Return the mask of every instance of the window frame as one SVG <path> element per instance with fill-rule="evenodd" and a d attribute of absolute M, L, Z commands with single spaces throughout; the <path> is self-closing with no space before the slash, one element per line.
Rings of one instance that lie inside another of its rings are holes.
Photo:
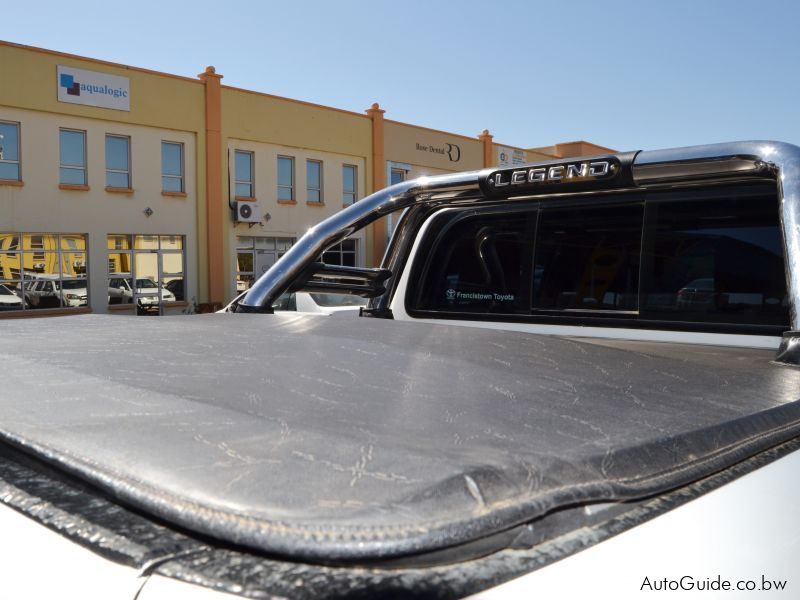
<path fill-rule="evenodd" d="M 161 140 L 161 188 L 162 194 L 175 194 L 182 195 L 186 193 L 185 178 L 185 143 L 167 140 Z M 165 174 L 164 170 L 164 150 L 165 146 L 177 146 L 180 152 L 180 175 Z M 180 184 L 180 190 L 167 190 L 164 186 L 164 178 L 172 180 L 178 180 Z"/>
<path fill-rule="evenodd" d="M 125 310 L 130 308 L 141 314 L 140 309 L 133 300 L 146 296 L 138 296 L 136 290 L 136 280 L 145 277 L 137 273 L 137 256 L 146 255 L 156 255 L 157 272 L 155 278 L 158 289 L 158 314 L 164 314 L 162 309 L 187 304 L 187 252 L 186 248 L 187 238 L 184 234 L 148 234 L 138 233 L 132 234 L 110 233 L 106 235 L 106 275 L 105 279 L 108 289 L 112 288 L 111 281 L 115 279 L 126 281 L 131 292 L 131 303 L 124 303 L 113 302 L 110 294 L 105 305 Z M 163 283 L 167 276 L 178 276 L 182 279 L 184 299 L 166 300 L 164 296 L 164 290 L 168 288 Z M 111 272 L 111 255 L 127 256 L 127 262 L 130 267 L 130 272 Z M 163 267 L 164 263 L 164 256 L 180 256 L 181 271 L 177 272 L 166 272 Z M 155 238 L 155 247 L 137 247 L 138 237 L 150 237 Z M 164 238 L 174 238 L 180 248 L 164 247 Z M 110 247 L 111 237 L 116 241 L 125 240 L 124 247 Z"/>
<path fill-rule="evenodd" d="M 0 237 L 10 235 L 18 240 L 16 247 L 0 250 L 4 256 L 15 256 L 19 258 L 19 268 L 15 277 L 12 269 L 11 278 L 6 278 L 0 271 L 0 283 L 5 285 L 12 284 L 19 290 L 23 290 L 23 303 L 19 310 L 0 312 L 0 317 L 22 313 L 35 314 L 50 310 L 61 311 L 85 311 L 91 309 L 91 292 L 92 286 L 89 275 L 89 237 L 87 233 L 50 232 L 32 231 L 14 232 L 2 231 Z M 48 292 L 57 296 L 58 306 L 33 305 L 30 295 L 26 296 L 26 292 L 31 293 Z M 85 304 L 70 305 L 76 298 L 68 299 L 69 292 L 63 290 L 86 288 Z M 81 288 L 65 288 L 63 282 L 77 281 L 86 284 Z M 68 241 L 77 238 L 82 239 L 82 247 L 77 247 Z M 43 271 L 44 263 L 51 263 L 51 270 Z M 72 272 L 66 272 L 66 265 L 71 265 Z M 29 256 L 28 267 L 25 258 Z M 82 262 L 75 262 L 79 256 Z M 79 268 L 83 270 L 75 272 Z"/>
<path fill-rule="evenodd" d="M 88 173 L 87 156 L 88 148 L 87 131 L 78 129 L 61 127 L 59 129 L 59 185 L 86 187 L 88 186 Z M 62 163 L 62 133 L 77 133 L 81 135 L 83 146 L 82 166 L 70 165 Z M 62 169 L 74 171 L 81 171 L 83 174 L 83 183 L 66 182 L 62 180 Z"/>
<path fill-rule="evenodd" d="M 280 203 L 296 203 L 296 198 L 295 194 L 296 182 L 295 157 L 286 155 L 278 155 L 276 160 L 277 172 L 276 182 L 277 188 L 277 201 Z M 287 185 L 281 183 L 280 172 L 281 159 L 288 161 L 291 169 L 291 182 Z M 281 189 L 288 189 L 290 197 L 288 198 L 281 198 Z"/>
<path fill-rule="evenodd" d="M 252 151 L 234 149 L 234 159 L 233 163 L 234 169 L 234 198 L 237 200 L 251 200 L 256 197 L 255 184 L 255 153 Z M 237 157 L 239 154 L 248 156 L 250 167 L 250 180 L 245 180 L 239 178 Z M 250 195 L 244 195 L 238 194 L 237 187 L 240 185 L 248 185 L 250 188 Z"/>
<path fill-rule="evenodd" d="M 132 189 L 132 171 L 131 166 L 132 162 L 131 151 L 131 140 L 130 136 L 119 134 L 114 134 L 106 133 L 105 138 L 106 144 L 105 148 L 106 154 L 106 188 L 116 190 L 128 190 Z M 108 165 L 108 143 L 109 139 L 118 139 L 125 140 L 127 149 L 127 170 L 111 169 Z M 109 173 L 120 174 L 125 174 L 127 178 L 127 186 L 122 187 L 110 185 L 108 178 Z"/>
<path fill-rule="evenodd" d="M 640 246 L 639 309 L 631 314 L 611 314 L 607 311 L 585 310 L 581 311 L 537 310 L 532 305 L 529 311 L 521 314 L 501 313 L 476 313 L 419 308 L 423 286 L 409 286 L 402 301 L 409 317 L 430 319 L 508 322 L 547 325 L 561 325 L 689 332 L 779 336 L 790 327 L 788 322 L 782 325 L 739 322 L 658 319 L 647 314 L 641 307 L 641 289 L 647 275 L 643 270 L 650 267 L 644 252 L 648 245 L 648 206 L 661 202 L 666 194 L 683 194 L 682 190 L 621 191 L 603 198 L 580 196 L 556 199 L 533 199 L 515 206 L 491 205 L 477 209 L 448 209 L 432 216 L 428 226 L 428 235 L 418 249 L 410 267 L 409 280 L 422 282 L 426 280 L 442 239 L 454 225 L 464 219 L 493 214 L 508 214 L 512 211 L 531 212 L 557 208 L 610 205 L 645 202 L 645 218 L 642 229 L 643 242 Z M 678 198 L 700 203 L 728 197 L 744 198 L 762 195 L 774 196 L 777 204 L 777 190 L 772 183 L 756 182 L 747 186 L 726 184 L 712 185 L 694 190 L 689 198 Z M 538 248 L 538 216 L 533 241 L 534 254 Z"/>
<path fill-rule="evenodd" d="M 17 168 L 17 179 L 9 179 L 0 177 L 1 182 L 22 182 L 21 148 L 22 144 L 21 135 L 21 123 L 14 121 L 0 120 L 0 124 L 7 125 L 13 125 L 16 129 L 16 154 L 17 158 L 16 160 L 12 160 L 4 158 L 0 158 L 0 163 L 7 164 L 16 164 Z"/>
<path fill-rule="evenodd" d="M 343 259 L 346 255 L 348 256 L 352 255 L 353 259 L 353 265 L 351 266 L 359 267 L 359 251 L 360 249 L 359 238 L 354 238 L 346 238 L 340 242 L 326 249 L 320 257 L 320 261 L 330 265 L 347 266 Z M 338 257 L 339 261 L 337 262 L 326 262 L 324 259 L 325 255 L 334 256 Z M 352 243 L 352 249 L 345 249 L 345 243 Z"/>
<path fill-rule="evenodd" d="M 306 159 L 306 199 L 308 204 L 320 205 L 324 204 L 323 184 L 324 178 L 323 161 L 318 159 Z M 318 187 L 311 187 L 309 180 L 309 172 L 310 174 L 309 165 L 314 164 L 318 165 Z M 318 200 L 310 200 L 310 192 L 314 192 L 318 193 Z"/>
<path fill-rule="evenodd" d="M 358 166 L 351 164 L 342 164 L 342 202 L 343 206 L 349 206 L 356 203 L 358 200 Z M 353 189 L 349 191 L 346 187 L 346 179 L 344 174 L 347 169 L 351 169 L 353 174 Z M 346 198 L 349 195 L 352 195 L 352 201 L 347 203 Z"/>
<path fill-rule="evenodd" d="M 235 249 L 236 257 L 236 263 L 235 278 L 233 284 L 236 295 L 248 289 L 261 273 L 257 273 L 257 268 L 259 261 L 257 256 L 267 254 L 273 254 L 275 259 L 272 264 L 282 257 L 297 241 L 295 237 L 275 236 L 237 236 Z M 239 255 L 249 255 L 252 270 L 240 270 Z M 239 281 L 245 282 L 246 286 L 239 290 Z"/>

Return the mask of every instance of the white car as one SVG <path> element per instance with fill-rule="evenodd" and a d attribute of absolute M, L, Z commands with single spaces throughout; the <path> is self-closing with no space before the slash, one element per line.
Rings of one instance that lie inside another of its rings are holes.
<path fill-rule="evenodd" d="M 156 282 L 149 278 L 137 278 L 135 281 L 135 294 L 137 298 L 137 306 L 144 310 L 157 309 L 160 301 L 167 302 L 172 302 L 176 301 L 175 295 L 170 291 L 164 287 L 160 288 Z M 128 304 L 133 303 L 134 291 L 131 285 L 131 280 L 123 277 L 109 278 L 109 304 Z"/>
<path fill-rule="evenodd" d="M 8 287 L 4 284 L 0 284 L 0 311 L 21 310 L 25 304 L 23 300 Z"/>

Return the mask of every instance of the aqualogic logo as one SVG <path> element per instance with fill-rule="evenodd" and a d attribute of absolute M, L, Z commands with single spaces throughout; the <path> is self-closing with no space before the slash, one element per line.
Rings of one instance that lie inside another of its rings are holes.
<path fill-rule="evenodd" d="M 130 111 L 130 80 L 124 77 L 62 66 L 57 66 L 58 101 L 126 111 Z"/>
<path fill-rule="evenodd" d="M 85 94 L 104 94 L 112 96 L 115 98 L 122 98 L 127 97 L 128 91 L 123 88 L 112 88 L 107 85 L 99 85 L 83 84 L 75 80 L 74 76 L 69 74 L 60 74 L 60 86 L 66 89 L 67 95 L 80 96 L 82 92 Z"/>

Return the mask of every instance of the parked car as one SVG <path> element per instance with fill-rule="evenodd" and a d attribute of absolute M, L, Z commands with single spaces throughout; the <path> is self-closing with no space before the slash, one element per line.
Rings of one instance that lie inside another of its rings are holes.
<path fill-rule="evenodd" d="M 184 284 L 184 280 L 181 278 L 177 278 L 171 280 L 165 284 L 164 288 L 173 294 L 175 300 L 180 301 L 185 300 Z"/>
<path fill-rule="evenodd" d="M 136 278 L 135 283 L 137 309 L 144 311 L 157 311 L 159 306 L 160 302 L 174 302 L 176 298 L 172 291 L 167 288 L 160 288 L 156 282 L 149 278 Z M 127 304 L 133 302 L 134 292 L 130 279 L 122 277 L 114 277 L 109 279 L 109 304 Z"/>
<path fill-rule="evenodd" d="M 73 279 L 69 280 L 61 280 L 60 285 L 62 296 L 62 301 L 65 306 L 74 307 L 88 306 L 88 296 L 86 279 Z"/>
<path fill-rule="evenodd" d="M 25 305 L 24 300 L 6 285 L 0 283 L 0 311 L 13 310 L 21 310 Z"/>
<path fill-rule="evenodd" d="M 32 308 L 44 308 L 77 307 L 88 306 L 87 282 L 85 278 L 77 279 L 70 279 L 46 278 L 42 277 L 27 281 L 23 287 L 25 299 Z"/>

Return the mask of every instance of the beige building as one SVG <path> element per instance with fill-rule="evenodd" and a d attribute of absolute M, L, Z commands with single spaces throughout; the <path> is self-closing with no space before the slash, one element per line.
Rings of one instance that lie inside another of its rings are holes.
<path fill-rule="evenodd" d="M 182 77 L 0 41 L 0 59 L 4 80 L 15 84 L 0 86 L 0 317 L 95 312 L 154 315 L 208 310 L 232 299 L 279 258 L 309 227 L 386 185 L 418 176 L 532 162 L 557 156 L 609 152 L 604 148 L 583 142 L 527 149 L 497 144 L 487 132 L 471 137 L 390 121 L 376 103 L 362 114 L 222 85 L 222 77 L 210 66 L 195 79 Z M 392 219 L 374 225 L 324 253 L 325 262 L 371 266 L 381 261 Z"/>

